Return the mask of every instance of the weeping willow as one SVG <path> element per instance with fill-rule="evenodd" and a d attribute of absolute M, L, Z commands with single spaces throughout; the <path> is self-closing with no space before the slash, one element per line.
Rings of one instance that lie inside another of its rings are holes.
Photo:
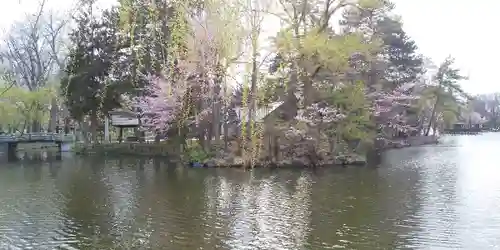
<path fill-rule="evenodd" d="M 22 130 L 23 124 L 28 124 L 34 121 L 39 121 L 48 119 L 51 100 L 56 94 L 54 90 L 49 87 L 41 88 L 35 91 L 30 91 L 21 87 L 13 87 L 6 90 L 2 98 L 2 103 L 0 106 L 0 115 L 3 119 L 0 119 L 0 125 L 3 127 L 9 127 L 15 130 Z M 4 92 L 3 91 L 0 87 L 0 92 Z"/>

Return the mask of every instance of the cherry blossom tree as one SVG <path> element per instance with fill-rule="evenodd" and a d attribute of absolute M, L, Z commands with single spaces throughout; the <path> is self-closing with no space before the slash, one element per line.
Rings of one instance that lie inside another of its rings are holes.
<path fill-rule="evenodd" d="M 406 110 L 413 105 L 418 98 L 417 96 L 412 95 L 410 91 L 414 85 L 413 84 L 409 84 L 397 88 L 391 91 L 376 91 L 367 95 L 372 100 L 373 106 L 371 107 L 375 122 L 377 125 L 379 139 L 388 139 L 387 133 L 400 132 L 406 134 L 411 131 L 416 129 L 412 123 L 410 125 L 409 118 L 406 114 Z"/>
<path fill-rule="evenodd" d="M 145 94 L 139 97 L 136 97 L 133 101 L 133 106 L 141 111 L 141 122 L 143 126 L 152 128 L 157 131 L 165 131 L 170 128 L 178 113 L 182 109 L 183 98 L 186 93 L 187 88 L 181 84 L 175 84 L 178 82 L 163 78 L 156 77 L 150 80 L 150 84 L 146 86 L 144 90 Z"/>

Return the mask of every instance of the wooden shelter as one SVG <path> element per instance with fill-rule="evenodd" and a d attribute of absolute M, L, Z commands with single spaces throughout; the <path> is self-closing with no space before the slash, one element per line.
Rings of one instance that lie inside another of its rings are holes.
<path fill-rule="evenodd" d="M 140 122 L 137 113 L 127 110 L 122 109 L 119 109 L 111 111 L 108 114 L 111 119 L 111 125 L 114 127 L 118 127 L 119 129 L 119 142 L 123 142 L 123 129 L 126 128 L 136 128 L 140 126 Z M 109 140 L 109 119 L 110 118 L 106 117 L 105 122 L 105 136 L 106 140 Z"/>

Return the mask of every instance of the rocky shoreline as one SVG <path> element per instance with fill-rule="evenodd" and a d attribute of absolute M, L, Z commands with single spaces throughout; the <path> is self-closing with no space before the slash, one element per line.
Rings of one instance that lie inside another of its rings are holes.
<path fill-rule="evenodd" d="M 90 144 L 88 145 L 80 144 L 75 147 L 75 153 L 83 155 L 113 155 L 115 156 L 126 155 L 148 157 L 160 157 L 170 160 L 178 157 L 169 157 L 169 152 L 173 152 L 171 146 L 163 143 L 148 143 L 129 142 L 125 143 Z M 320 159 L 311 160 L 311 157 L 306 155 L 290 157 L 285 157 L 279 160 L 261 159 L 256 159 L 250 164 L 254 167 L 285 168 L 306 168 L 336 166 L 365 166 L 367 163 L 366 157 L 355 154 L 347 154 L 343 155 L 329 155 Z M 187 163 L 192 167 L 225 168 L 241 168 L 249 165 L 243 157 L 234 157 L 234 154 L 223 154 L 209 159 L 202 162 L 191 162 Z M 439 138 L 434 136 L 419 136 L 417 137 L 411 137 L 391 142 L 386 145 L 385 150 L 426 145 L 439 143 Z"/>
<path fill-rule="evenodd" d="M 437 136 L 413 136 L 407 138 L 388 143 L 386 149 L 395 149 L 399 148 L 412 147 L 428 145 L 437 144 L 439 143 L 439 137 Z"/>
<path fill-rule="evenodd" d="M 275 162 L 270 160 L 262 159 L 255 163 L 253 167 L 280 167 L 278 168 L 287 167 L 307 167 L 344 166 L 363 166 L 367 165 L 367 160 L 365 156 L 354 154 L 348 154 L 344 155 L 329 155 L 322 159 L 316 159 L 315 163 L 311 165 L 311 158 L 305 155 L 293 157 L 293 159 L 280 160 Z M 426 145 L 439 144 L 439 137 L 433 136 L 416 136 L 392 141 L 386 144 L 383 150 L 397 149 L 401 148 L 422 146 Z M 190 163 L 191 166 L 200 167 L 242 167 L 249 164 L 244 164 L 244 160 L 240 157 L 232 157 L 229 155 L 217 157 L 203 162 L 198 162 Z"/>

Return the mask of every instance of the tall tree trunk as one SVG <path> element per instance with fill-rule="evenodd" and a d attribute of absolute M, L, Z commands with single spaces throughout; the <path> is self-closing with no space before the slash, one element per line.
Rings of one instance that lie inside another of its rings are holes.
<path fill-rule="evenodd" d="M 247 131 L 246 135 L 251 138 L 251 128 L 254 121 L 255 115 L 256 102 L 257 80 L 258 76 L 257 57 L 257 49 L 255 45 L 253 49 L 252 62 L 251 84 L 251 85 L 249 93 L 248 102 L 248 114 Z"/>
<path fill-rule="evenodd" d="M 224 111 L 225 109 L 224 116 L 223 130 L 224 144 L 224 149 L 228 151 L 229 145 L 230 136 L 229 138 L 230 125 L 230 113 L 229 108 L 227 103 L 225 103 Z"/>
<path fill-rule="evenodd" d="M 24 125 L 23 133 L 29 133 L 33 132 L 31 130 L 31 125 L 33 125 L 29 123 L 31 122 L 25 122 L 25 127 Z"/>
<path fill-rule="evenodd" d="M 430 130 L 434 122 L 434 120 L 436 115 L 437 107 L 439 103 L 440 99 L 440 95 L 438 90 L 438 94 L 436 98 L 436 101 L 433 107 L 429 121 L 428 127 L 427 128 L 425 132 L 425 136 L 428 136 L 430 132 Z"/>
<path fill-rule="evenodd" d="M 83 140 L 86 144 L 90 142 L 88 135 L 89 127 L 87 119 L 84 118 L 82 122 L 78 122 L 78 125 L 81 136 Z"/>
<path fill-rule="evenodd" d="M 51 101 L 50 115 L 48 128 L 48 132 L 55 132 L 57 124 L 58 118 L 58 107 L 57 100 L 54 96 Z"/>
<path fill-rule="evenodd" d="M 214 137 L 214 132 L 213 130 L 214 126 L 208 126 L 207 129 L 207 138 L 210 143 Z M 216 122 L 212 122 L 212 124 L 214 123 Z"/>
<path fill-rule="evenodd" d="M 97 111 L 92 111 L 91 114 L 90 119 L 91 125 L 90 123 L 91 135 L 92 136 L 91 138 L 93 143 L 96 143 L 97 141 L 97 130 L 98 126 Z"/>
<path fill-rule="evenodd" d="M 155 133 L 154 142 L 157 143 L 159 143 L 161 139 L 161 134 L 159 130 L 157 129 L 156 128 Z"/>
<path fill-rule="evenodd" d="M 40 132 L 39 127 L 39 123 L 37 119 L 33 120 L 35 121 L 32 121 L 31 129 L 31 133 L 35 133 Z"/>
<path fill-rule="evenodd" d="M 287 90 L 286 105 L 286 118 L 289 119 L 293 119 L 297 114 L 298 105 L 297 104 L 298 101 L 296 95 L 295 97 L 295 92 L 297 88 L 298 82 L 298 72 L 296 62 L 292 62 L 291 68 L 290 79 L 288 82 Z"/>
<path fill-rule="evenodd" d="M 223 80 L 222 73 L 223 75 L 222 67 L 218 64 L 217 68 L 215 84 L 214 89 L 214 101 L 212 107 L 212 113 L 213 117 L 212 124 L 212 131 L 214 138 L 216 144 L 219 145 L 220 143 L 221 131 L 221 127 L 222 121 L 225 119 L 221 119 L 221 117 L 220 113 L 222 105 L 221 104 L 222 99 L 221 96 L 221 85 Z"/>
<path fill-rule="evenodd" d="M 224 149 L 227 150 L 229 145 L 228 146 L 229 134 L 228 136 L 229 130 L 229 124 L 230 123 L 226 122 L 223 125 L 224 145 Z"/>

